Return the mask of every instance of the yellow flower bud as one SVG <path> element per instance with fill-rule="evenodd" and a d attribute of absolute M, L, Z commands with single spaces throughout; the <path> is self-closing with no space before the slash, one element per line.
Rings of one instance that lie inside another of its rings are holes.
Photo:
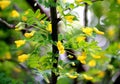
<path fill-rule="evenodd" d="M 72 66 L 76 66 L 75 62 L 71 62 Z"/>
<path fill-rule="evenodd" d="M 50 31 L 48 32 L 52 33 L 52 25 L 53 24 L 49 23 L 46 29 L 48 30 L 46 31 Z"/>
<path fill-rule="evenodd" d="M 94 78 L 85 74 L 83 74 L 83 77 L 87 80 L 92 80 Z"/>
<path fill-rule="evenodd" d="M 71 75 L 70 73 L 66 73 L 66 74 L 69 78 L 74 79 L 78 77 L 78 75 Z"/>
<path fill-rule="evenodd" d="M 59 65 L 58 64 L 58 68 L 62 70 L 64 69 Z"/>
<path fill-rule="evenodd" d="M 101 31 L 100 32 L 97 28 L 93 28 L 94 31 L 98 34 L 103 35 L 105 33 Z"/>

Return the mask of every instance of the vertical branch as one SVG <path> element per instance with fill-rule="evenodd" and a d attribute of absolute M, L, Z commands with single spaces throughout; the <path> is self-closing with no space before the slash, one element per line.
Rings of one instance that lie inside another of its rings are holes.
<path fill-rule="evenodd" d="M 89 4 L 85 3 L 84 14 L 84 27 L 88 26 L 88 19 L 87 15 L 88 9 L 88 5 Z M 90 81 L 86 81 L 86 84 L 94 84 Z M 86 43 L 88 40 L 88 38 L 86 38 Z"/>
<path fill-rule="evenodd" d="M 57 42 L 58 40 L 58 29 L 57 25 L 58 21 L 57 18 L 57 14 L 56 7 L 50 7 L 51 20 L 52 24 L 52 38 L 53 42 Z M 53 66 L 51 74 L 52 72 L 52 80 L 51 84 L 56 84 L 57 80 L 57 76 L 58 77 L 53 70 L 56 69 L 57 70 L 58 61 L 58 57 L 56 56 L 58 53 L 57 45 L 56 47 L 53 43 L 52 48 L 52 52 L 53 54 L 52 58 Z M 56 0 L 53 1 L 56 3 Z M 55 59 L 56 62 L 54 62 Z"/>
<path fill-rule="evenodd" d="M 89 4 L 85 3 L 84 16 L 84 27 L 88 26 L 88 21 L 87 17 L 88 5 Z"/>

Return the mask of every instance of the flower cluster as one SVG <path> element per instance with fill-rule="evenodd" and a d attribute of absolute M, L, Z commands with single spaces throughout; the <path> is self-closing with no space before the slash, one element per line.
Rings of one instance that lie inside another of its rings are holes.
<path fill-rule="evenodd" d="M 64 47 L 60 41 L 57 42 L 57 47 L 59 51 L 60 54 L 64 54 L 65 52 Z"/>

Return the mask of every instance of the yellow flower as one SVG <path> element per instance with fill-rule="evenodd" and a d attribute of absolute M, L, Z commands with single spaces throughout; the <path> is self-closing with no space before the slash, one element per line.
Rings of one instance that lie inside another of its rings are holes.
<path fill-rule="evenodd" d="M 35 31 L 33 31 L 29 33 L 25 33 L 24 36 L 28 38 L 32 37 L 34 35 Z"/>
<path fill-rule="evenodd" d="M 60 54 L 64 54 L 65 52 L 64 47 L 60 41 L 57 42 L 57 47 L 59 51 Z"/>
<path fill-rule="evenodd" d="M 15 18 L 20 16 L 18 12 L 15 10 L 14 9 L 11 13 L 11 17 Z"/>
<path fill-rule="evenodd" d="M 47 27 L 47 32 L 48 30 L 51 34 L 52 32 L 52 24 L 50 22 Z"/>
<path fill-rule="evenodd" d="M 9 0 L 2 0 L 4 1 L 0 1 L 0 8 L 3 9 L 4 9 L 10 5 L 11 1 Z"/>
<path fill-rule="evenodd" d="M 83 74 L 83 77 L 87 80 L 92 80 L 94 78 L 85 74 Z"/>
<path fill-rule="evenodd" d="M 78 75 L 71 75 L 70 73 L 66 73 L 66 74 L 69 78 L 74 79 L 78 77 Z"/>
<path fill-rule="evenodd" d="M 16 44 L 17 48 L 25 44 L 25 40 L 18 40 L 14 42 L 16 43 L 14 44 Z"/>
<path fill-rule="evenodd" d="M 96 66 L 96 61 L 94 60 L 90 60 L 88 63 L 89 66 L 92 67 Z"/>
<path fill-rule="evenodd" d="M 105 33 L 101 31 L 100 32 L 97 28 L 93 28 L 94 31 L 98 34 L 103 35 Z"/>
<path fill-rule="evenodd" d="M 85 62 L 86 58 L 86 53 L 84 52 L 82 52 L 81 56 L 78 56 L 77 59 L 78 60 L 83 64 L 86 64 L 86 60 Z"/>
<path fill-rule="evenodd" d="M 84 0 L 75 0 L 77 4 L 78 3 L 79 3 L 83 1 Z"/>
<path fill-rule="evenodd" d="M 22 16 L 22 21 L 27 21 L 27 17 L 26 16 Z"/>
<path fill-rule="evenodd" d="M 76 38 L 76 41 L 79 42 L 84 41 L 86 37 L 82 36 L 80 36 Z"/>
<path fill-rule="evenodd" d="M 65 16 L 65 19 L 69 22 L 73 22 L 74 16 L 70 15 L 72 16 Z"/>
<path fill-rule="evenodd" d="M 88 27 L 84 28 L 82 28 L 82 31 L 86 34 L 90 36 L 92 35 L 93 29 Z"/>
<path fill-rule="evenodd" d="M 11 55 L 10 52 L 6 52 L 8 53 L 5 53 L 5 58 L 7 59 L 11 59 Z"/>
<path fill-rule="evenodd" d="M 105 76 L 105 72 L 104 71 L 99 71 L 97 74 L 99 75 L 97 76 L 101 78 Z"/>
<path fill-rule="evenodd" d="M 120 4 L 120 0 L 117 0 L 117 3 Z"/>
<path fill-rule="evenodd" d="M 102 57 L 100 55 L 96 55 L 92 54 L 92 57 L 96 59 L 100 59 Z"/>
<path fill-rule="evenodd" d="M 29 56 L 30 55 L 25 54 L 21 54 L 23 55 L 18 56 L 18 60 L 19 62 L 23 62 L 27 60 Z"/>

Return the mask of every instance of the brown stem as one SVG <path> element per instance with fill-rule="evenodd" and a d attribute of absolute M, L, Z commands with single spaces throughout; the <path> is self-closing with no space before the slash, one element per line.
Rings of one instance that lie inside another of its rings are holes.
<path fill-rule="evenodd" d="M 14 24 L 10 24 L 1 18 L 0 19 L 0 23 L 4 24 L 5 25 L 10 28 L 15 28 L 15 25 Z"/>

